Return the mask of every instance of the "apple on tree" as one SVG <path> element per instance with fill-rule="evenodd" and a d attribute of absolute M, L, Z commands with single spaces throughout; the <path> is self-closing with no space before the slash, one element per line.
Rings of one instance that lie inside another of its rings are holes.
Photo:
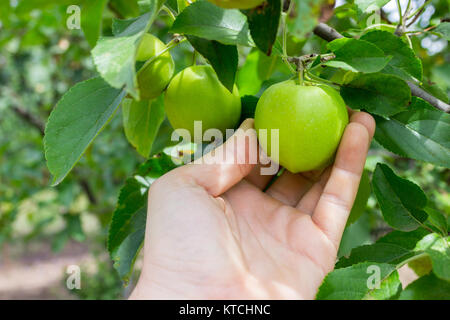
<path fill-rule="evenodd" d="M 208 65 L 188 67 L 176 75 L 170 83 L 165 94 L 165 110 L 169 121 L 174 129 L 187 129 L 193 138 L 194 134 L 194 121 L 202 121 L 202 127 L 203 131 L 210 129 L 220 129 L 224 134 L 226 129 L 233 129 L 237 125 L 240 118 L 241 110 L 241 101 L 236 84 L 232 93 L 221 83 L 212 67 Z"/>
<path fill-rule="evenodd" d="M 348 115 L 345 103 L 337 91 L 326 85 L 299 85 L 293 79 L 273 85 L 264 92 L 259 101 L 255 113 L 255 127 L 258 132 L 260 145 L 271 158 L 293 173 L 303 172 L 322 168 L 331 163 L 348 121 Z M 271 154 L 271 143 L 277 143 L 271 139 L 271 129 L 279 129 L 279 155 Z M 266 129 L 267 139 L 261 139 L 261 129 Z"/>
<path fill-rule="evenodd" d="M 174 73 L 175 65 L 169 51 L 167 51 L 155 59 L 142 70 L 138 74 L 137 80 L 139 87 L 141 99 L 150 100 L 159 96 L 168 85 Z M 145 61 L 157 55 L 165 49 L 166 45 L 156 37 L 146 32 L 143 37 L 136 54 L 136 61 Z"/>

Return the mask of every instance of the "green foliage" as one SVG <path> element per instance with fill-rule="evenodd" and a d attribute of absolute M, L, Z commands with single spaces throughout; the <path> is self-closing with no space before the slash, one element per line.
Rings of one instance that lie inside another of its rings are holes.
<path fill-rule="evenodd" d="M 288 25 L 289 31 L 293 34 L 298 37 L 304 36 L 314 28 L 318 21 L 320 16 L 321 7 L 325 5 L 327 1 L 323 0 L 292 0 L 291 2 L 293 3 L 295 8 L 295 12 L 292 16 L 288 21 Z"/>
<path fill-rule="evenodd" d="M 401 300 L 450 300 L 450 283 L 446 281 L 439 279 L 432 274 L 428 274 L 416 280 L 410 284 L 404 289 L 399 298 Z"/>
<path fill-rule="evenodd" d="M 223 9 L 206 1 L 197 1 L 186 8 L 180 13 L 171 28 L 171 32 L 195 36 L 209 40 L 215 40 L 228 45 L 238 45 L 251 46 L 253 43 L 249 31 L 246 17 L 240 11 L 233 9 Z"/>
<path fill-rule="evenodd" d="M 94 78 L 78 84 L 68 91 L 60 101 L 49 118 L 46 128 L 46 133 L 44 142 L 45 146 L 45 153 L 49 170 L 53 175 L 53 185 L 60 183 L 80 158 L 86 149 L 113 115 L 125 94 L 122 90 L 112 88 L 101 78 Z"/>
<path fill-rule="evenodd" d="M 405 110 L 411 98 L 410 90 L 406 82 L 395 76 L 379 73 L 363 74 L 356 76 L 353 80 L 342 87 L 341 94 L 348 105 L 353 109 L 364 109 L 376 115 L 380 115 L 389 116 Z"/>
<path fill-rule="evenodd" d="M 405 80 L 410 80 L 414 78 L 418 80 L 422 80 L 422 65 L 420 59 L 415 54 L 413 50 L 403 41 L 392 33 L 385 31 L 377 30 L 375 31 L 371 31 L 362 36 L 360 39 L 372 43 L 382 50 L 386 56 L 391 56 L 392 58 L 382 72 L 396 75 Z"/>
<path fill-rule="evenodd" d="M 368 300 L 377 299 L 381 300 L 390 298 L 396 295 L 401 288 L 398 273 L 395 267 L 391 265 L 382 263 L 377 264 L 367 263 L 355 264 L 349 267 L 335 270 L 328 274 L 324 280 L 317 294 L 316 299 L 321 300 L 357 300 L 366 299 Z M 372 286 L 368 285 L 368 276 L 376 270 L 379 270 L 380 282 L 377 288 L 377 284 L 373 283 Z"/>
<path fill-rule="evenodd" d="M 155 3 L 152 10 L 137 18 L 121 23 L 120 27 L 116 23 L 115 30 L 116 33 L 114 37 L 105 37 L 99 40 L 92 52 L 94 62 L 100 74 L 106 82 L 115 88 L 121 88 L 125 86 L 128 93 L 132 95 L 134 98 L 139 99 L 139 90 L 137 86 L 137 82 L 135 70 L 135 58 L 138 46 L 144 34 L 148 29 L 155 18 L 158 11 Z"/>
<path fill-rule="evenodd" d="M 443 237 L 436 234 L 430 234 L 420 241 L 417 245 L 417 250 L 422 250 L 430 256 L 432 263 L 433 271 L 437 277 L 450 282 L 450 237 Z"/>
<path fill-rule="evenodd" d="M 281 11 L 281 0 L 267 0 L 267 4 L 257 8 L 251 9 L 245 12 L 247 16 L 251 35 L 257 47 L 263 52 L 270 56 L 277 34 Z"/>
<path fill-rule="evenodd" d="M 428 216 L 424 210 L 427 204 L 427 199 L 421 188 L 409 181 L 398 177 L 386 164 L 378 164 L 372 181 L 375 194 L 379 202 L 384 219 L 389 225 L 398 230 L 405 231 L 412 231 L 423 225 Z"/>
<path fill-rule="evenodd" d="M 364 262 L 387 263 L 395 265 L 401 264 L 415 256 L 424 252 L 421 250 L 415 250 L 417 242 L 423 238 L 428 233 L 422 229 L 418 229 L 411 232 L 393 231 L 375 242 L 374 244 L 360 246 L 352 250 L 350 256 L 341 258 L 336 265 L 336 268 L 344 268 L 359 263 Z"/>
<path fill-rule="evenodd" d="M 250 95 L 255 95 L 260 91 L 262 84 L 270 78 L 280 63 L 280 58 L 273 54 L 272 56 L 268 57 L 258 50 L 254 50 L 248 55 L 244 64 L 239 70 L 237 77 L 237 83 L 241 96 Z"/>
<path fill-rule="evenodd" d="M 370 196 L 371 190 L 369 172 L 365 170 L 362 175 L 355 201 L 347 221 L 347 226 L 352 224 L 359 219 L 364 212 L 366 208 L 367 202 Z"/>
<path fill-rule="evenodd" d="M 354 72 L 372 73 L 380 71 L 388 64 L 392 57 L 386 55 L 379 47 L 363 40 L 344 38 L 340 38 L 328 43 L 327 47 L 335 54 L 335 59 L 326 62 L 326 65 Z"/>
<path fill-rule="evenodd" d="M 136 149 L 139 154 L 146 158 L 150 156 L 153 144 L 156 138 L 161 125 L 165 117 L 163 99 L 162 95 L 155 100 L 151 101 L 144 100 L 140 101 L 135 101 L 131 99 L 125 99 L 122 104 L 123 125 L 125 134 L 128 140 Z"/>
<path fill-rule="evenodd" d="M 175 167 L 170 156 L 163 153 L 158 157 L 152 158 L 140 166 L 136 173 L 130 178 L 126 182 L 120 193 L 116 210 L 113 214 L 111 225 L 109 230 L 108 247 L 116 269 L 121 277 L 126 281 L 128 281 L 134 263 L 144 239 L 146 220 L 146 213 L 147 193 L 152 183 L 158 178 Z"/>
<path fill-rule="evenodd" d="M 377 123 L 375 138 L 384 148 L 401 156 L 424 161 L 449 168 L 450 166 L 450 147 L 449 143 L 450 131 L 450 115 L 444 113 L 434 109 L 430 105 L 419 98 L 414 97 L 408 111 L 400 113 L 388 120 L 380 117 L 375 116 Z"/>
<path fill-rule="evenodd" d="M 441 22 L 435 30 L 435 32 L 448 41 L 450 41 L 450 22 Z"/>
<path fill-rule="evenodd" d="M 378 9 L 382 7 L 390 1 L 391 0 L 355 0 L 355 5 L 356 3 L 357 8 L 363 12 L 366 12 L 370 10 L 374 10 L 375 8 L 379 8 Z"/>
<path fill-rule="evenodd" d="M 98 16 L 102 16 L 103 11 L 108 1 L 106 0 L 92 1 L 86 0 L 83 4 L 82 11 L 83 9 L 83 19 L 81 19 L 81 26 L 86 39 L 91 47 L 95 47 L 101 33 L 102 20 L 97 18 Z"/>
<path fill-rule="evenodd" d="M 236 82 L 239 89 L 242 105 L 241 121 L 253 116 L 259 97 L 270 85 L 298 76 L 298 71 L 305 68 L 304 79 L 310 84 L 325 83 L 339 87 L 346 104 L 356 110 L 365 110 L 373 115 L 377 123 L 375 138 L 341 245 L 336 269 L 326 277 L 317 295 L 317 299 L 450 299 L 450 261 L 448 227 L 450 208 L 449 172 L 450 164 L 450 116 L 420 98 L 412 97 L 408 82 L 414 83 L 447 104 L 450 85 L 448 58 L 449 22 L 445 21 L 450 8 L 446 1 L 433 1 L 425 6 L 434 9 L 430 19 L 424 15 L 409 27 L 412 18 L 406 17 L 406 33 L 397 27 L 391 16 L 376 29 L 372 24 L 373 10 L 388 4 L 388 0 L 351 0 L 334 10 L 334 14 L 327 23 L 346 37 L 328 42 L 311 33 L 319 21 L 325 21 L 333 13 L 329 0 L 292 0 L 290 8 L 283 8 L 284 1 L 268 0 L 259 7 L 247 10 L 224 9 L 202 0 L 190 4 L 184 0 L 144 0 L 74 1 L 34 0 L 19 2 L 15 7 L 8 1 L 0 2 L 0 222 L 0 242 L 51 237 L 53 250 L 62 250 L 69 240 L 82 241 L 90 237 L 83 222 L 89 211 L 100 223 L 99 240 L 103 245 L 105 228 L 109 224 L 108 249 L 121 280 L 129 279 L 144 238 L 146 219 L 147 192 L 155 179 L 176 167 L 168 155 L 173 129 L 165 117 L 163 95 L 151 101 L 138 101 L 140 96 L 136 75 L 145 62 L 136 63 L 136 51 L 144 34 L 150 32 L 170 45 L 167 49 L 174 58 L 177 71 L 196 63 L 211 65 L 221 82 L 231 91 Z M 101 264 L 98 272 L 88 278 L 91 285 L 77 294 L 81 298 L 118 298 L 122 293 L 122 285 L 109 264 Z M 82 9 L 81 30 L 69 30 L 63 27 L 67 18 L 67 5 L 78 4 Z M 408 263 L 421 277 L 402 289 L 397 270 Z M 368 282 L 373 266 L 381 269 L 380 289 L 369 289 Z M 53 176 L 53 184 L 63 183 L 50 190 L 48 170 Z M 44 145 L 40 133 L 48 117 Z M 118 187 L 126 180 L 117 202 Z M 414 0 L 410 3 L 415 9 L 422 4 Z M 171 11 L 160 10 L 164 2 Z M 58 222 L 63 226 L 51 231 Z M 43 165 L 46 159 L 48 171 Z"/>
<path fill-rule="evenodd" d="M 192 36 L 188 36 L 189 41 L 194 48 L 206 59 L 207 59 L 217 74 L 223 85 L 231 92 L 233 91 L 238 64 L 238 54 L 237 47 L 233 45 L 226 45 L 214 40 L 207 40 Z"/>

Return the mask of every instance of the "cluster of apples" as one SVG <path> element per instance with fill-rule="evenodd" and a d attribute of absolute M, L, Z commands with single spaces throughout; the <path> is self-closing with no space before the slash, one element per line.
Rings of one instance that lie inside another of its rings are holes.
<path fill-rule="evenodd" d="M 335 89 L 323 84 L 314 84 L 302 85 L 293 80 L 288 80 L 271 86 L 260 96 L 255 113 L 255 128 L 259 134 L 264 129 L 268 139 L 259 139 L 262 148 L 275 161 L 293 173 L 315 170 L 326 166 L 333 158 L 349 119 L 344 101 Z M 174 71 L 174 62 L 169 52 L 165 52 L 149 64 L 137 77 L 142 99 L 154 99 L 165 89 L 165 110 L 169 121 L 174 129 L 188 129 L 193 137 L 194 131 L 194 121 L 202 121 L 202 130 L 215 128 L 223 132 L 227 129 L 234 129 L 239 123 L 241 112 L 241 100 L 237 86 L 231 92 L 222 84 L 211 66 L 205 65 L 188 67 L 173 77 Z M 137 61 L 146 61 L 165 49 L 165 44 L 153 35 L 147 33 L 143 38 L 137 53 Z M 259 5 L 265 0 L 209 0 L 217 5 L 226 8 L 248 9 Z M 272 129 L 278 129 L 279 136 L 278 147 L 278 156 L 271 154 L 273 140 L 271 136 Z"/>

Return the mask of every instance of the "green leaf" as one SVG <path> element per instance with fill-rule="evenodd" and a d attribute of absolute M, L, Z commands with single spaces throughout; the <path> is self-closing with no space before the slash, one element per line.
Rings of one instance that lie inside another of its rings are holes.
<path fill-rule="evenodd" d="M 320 16 L 321 11 L 321 7 L 328 4 L 326 0 L 292 0 L 294 3 L 294 9 L 291 13 L 288 18 L 288 28 L 290 33 L 299 38 L 304 37 L 308 32 L 312 31 L 317 24 Z"/>
<path fill-rule="evenodd" d="M 73 87 L 64 95 L 50 115 L 45 131 L 44 145 L 47 164 L 49 170 L 53 176 L 52 184 L 56 185 L 62 181 L 105 125 L 114 113 L 126 93 L 123 90 L 112 88 L 101 78 L 94 78 L 89 80 L 79 83 Z"/>
<path fill-rule="evenodd" d="M 396 115 L 389 120 L 375 116 L 377 124 L 375 135 L 375 140 L 388 150 L 401 156 L 423 161 L 450 168 L 450 115 L 432 108 L 428 103 L 419 98 L 413 97 L 409 110 Z"/>
<path fill-rule="evenodd" d="M 102 19 L 102 14 L 108 0 L 102 0 L 96 1 L 84 0 L 82 8 L 82 12 L 81 27 L 90 46 L 94 48 L 101 33 Z"/>
<path fill-rule="evenodd" d="M 170 2 L 172 2 L 173 1 L 161 0 L 138 0 L 138 6 L 140 13 L 151 11 L 154 4 L 155 2 L 158 8 L 161 8 L 163 5 L 168 4 L 166 5 L 170 7 Z"/>
<path fill-rule="evenodd" d="M 372 242 L 371 235 L 371 218 L 369 212 L 364 212 L 362 216 L 356 221 L 352 224 L 345 227 L 344 232 L 342 236 L 338 251 L 338 258 L 340 259 L 345 256 L 349 256 L 352 250 L 356 247 L 371 243 Z"/>
<path fill-rule="evenodd" d="M 373 74 L 362 74 L 358 76 L 350 82 L 341 88 L 341 94 L 346 103 L 353 109 L 364 109 L 372 113 L 379 115 L 390 116 L 405 110 L 411 99 L 411 92 L 409 87 L 406 82 L 399 78 L 394 76 L 378 73 Z"/>
<path fill-rule="evenodd" d="M 440 212 L 439 211 L 429 207 L 428 207 L 424 210 L 428 213 L 428 218 L 426 222 L 427 226 L 428 226 L 436 232 L 441 234 L 442 235 L 446 236 L 448 233 L 448 226 L 446 217 Z"/>
<path fill-rule="evenodd" d="M 271 54 L 272 48 L 277 36 L 281 13 L 281 0 L 267 0 L 262 6 L 244 11 L 248 19 L 248 23 L 251 35 L 257 47 L 269 57 Z"/>
<path fill-rule="evenodd" d="M 0 20 L 4 28 L 8 28 L 9 27 L 11 23 L 11 18 L 10 20 L 12 10 L 11 3 L 8 1 L 1 1 L 0 4 Z"/>
<path fill-rule="evenodd" d="M 139 154 L 145 157 L 149 157 L 152 147 L 154 141 L 161 125 L 165 117 L 163 97 L 161 96 L 155 100 L 151 101 L 144 100 L 139 102 L 131 99 L 125 99 L 122 105 L 123 124 L 126 136 L 129 142 L 135 147 Z"/>
<path fill-rule="evenodd" d="M 268 80 L 273 73 L 276 67 L 280 61 L 280 58 L 275 55 L 268 57 L 263 54 L 259 50 L 255 50 L 248 55 L 244 64 L 238 71 L 237 76 L 237 83 L 239 90 L 240 96 L 250 95 L 254 95 L 259 92 L 264 81 Z"/>
<path fill-rule="evenodd" d="M 203 57 L 207 59 L 215 71 L 219 79 L 226 88 L 231 92 L 233 91 L 238 64 L 238 51 L 236 45 L 225 45 L 217 41 L 204 39 L 193 36 L 188 36 L 187 38 L 191 44 Z"/>
<path fill-rule="evenodd" d="M 135 17 L 139 15 L 139 7 L 137 2 L 139 2 L 136 0 L 109 0 L 110 6 L 111 8 L 121 16 L 125 18 Z"/>
<path fill-rule="evenodd" d="M 163 153 L 160 157 L 155 157 L 150 159 L 140 166 L 138 170 L 133 177 L 128 179 L 122 188 L 120 193 L 116 210 L 114 211 L 108 235 L 108 249 L 114 262 L 114 266 L 122 278 L 127 282 L 136 258 L 142 245 L 144 239 L 146 222 L 146 216 L 147 194 L 151 185 L 155 180 L 176 167 L 169 156 Z"/>
<path fill-rule="evenodd" d="M 240 123 L 249 118 L 254 118 L 254 116 L 257 104 L 259 100 L 257 97 L 253 96 L 245 96 L 241 98 L 241 103 L 242 107 Z"/>
<path fill-rule="evenodd" d="M 180 12 L 184 10 L 187 6 L 187 0 L 177 0 L 176 3 L 177 1 L 178 12 Z"/>
<path fill-rule="evenodd" d="M 361 12 L 369 13 L 381 8 L 382 7 L 387 4 L 390 0 L 355 0 L 355 3 L 359 10 L 363 11 Z"/>
<path fill-rule="evenodd" d="M 321 300 L 351 300 L 374 299 L 381 300 L 390 298 L 396 295 L 401 288 L 401 284 L 399 280 L 398 273 L 395 267 L 389 264 L 376 264 L 371 262 L 358 264 L 345 268 L 334 270 L 326 276 L 317 294 L 316 299 Z M 376 277 L 378 271 L 379 278 Z M 371 280 L 380 280 L 375 282 Z M 378 289 L 376 286 L 378 283 Z"/>
<path fill-rule="evenodd" d="M 419 186 L 405 179 L 399 177 L 385 164 L 378 163 L 374 172 L 372 182 L 374 191 L 382 212 L 384 218 L 387 223 L 394 228 L 403 231 L 412 231 L 423 225 L 423 223 L 427 218 L 427 213 L 423 210 L 427 204 L 427 198 Z"/>
<path fill-rule="evenodd" d="M 398 37 L 387 31 L 375 30 L 367 33 L 359 39 L 364 40 L 374 44 L 383 51 L 385 55 L 392 56 L 392 58 L 382 72 L 396 75 L 405 80 L 411 80 L 412 77 L 420 81 L 422 80 L 422 65 L 421 60 L 417 57 L 412 49 L 403 41 Z"/>
<path fill-rule="evenodd" d="M 127 33 L 127 29 L 130 28 L 129 30 L 134 30 L 138 32 L 139 34 L 139 28 L 145 27 L 145 24 L 142 23 L 146 22 L 141 18 L 143 17 L 136 17 L 138 18 L 124 19 L 119 19 L 113 18 L 112 21 L 112 32 L 114 36 L 120 36 L 121 34 L 125 34 Z"/>
<path fill-rule="evenodd" d="M 448 41 L 450 41 L 450 22 L 442 22 L 436 27 L 434 31 L 440 35 L 440 36 Z"/>
<path fill-rule="evenodd" d="M 367 170 L 364 170 L 361 179 L 357 194 L 351 211 L 349 217 L 347 221 L 347 226 L 352 224 L 362 215 L 366 208 L 367 202 L 371 193 L 370 178 Z"/>
<path fill-rule="evenodd" d="M 420 277 L 430 273 L 432 270 L 432 265 L 430 257 L 427 255 L 420 257 L 416 257 L 416 258 L 408 262 L 408 267 L 412 269 L 416 275 Z"/>
<path fill-rule="evenodd" d="M 402 300 L 450 300 L 450 283 L 446 281 L 439 279 L 432 273 L 419 278 L 407 286 L 401 293 L 399 299 Z"/>
<path fill-rule="evenodd" d="M 121 88 L 125 86 L 126 90 L 131 96 L 137 100 L 139 99 L 139 91 L 136 77 L 135 66 L 135 56 L 137 49 L 142 37 L 156 17 L 159 10 L 158 1 L 154 0 L 151 2 L 153 6 L 153 10 L 139 17 L 125 21 L 115 21 L 113 28 L 115 35 L 114 37 L 105 37 L 100 39 L 92 52 L 93 59 L 97 69 L 101 76 L 114 88 Z"/>
<path fill-rule="evenodd" d="M 213 4 L 206 1 L 197 1 L 188 6 L 179 14 L 174 22 L 170 31 L 173 33 L 178 33 L 195 36 L 210 40 L 215 40 L 228 45 L 236 45 L 253 46 L 249 31 L 246 17 L 239 10 L 231 9 L 223 9 Z"/>
<path fill-rule="evenodd" d="M 153 143 L 151 152 L 151 156 L 155 155 L 161 152 L 166 148 L 177 144 L 179 140 L 173 141 L 171 140 L 174 129 L 171 127 L 170 123 L 167 118 L 162 122 L 157 135 Z"/>
<path fill-rule="evenodd" d="M 120 243 L 110 254 L 114 263 L 114 267 L 123 281 L 127 284 L 133 268 L 135 261 L 142 246 L 145 235 L 146 219 L 146 208 L 144 207 L 138 210 L 123 226 L 117 234 L 117 237 L 123 237 Z"/>
<path fill-rule="evenodd" d="M 427 253 L 430 257 L 432 262 L 433 270 L 436 276 L 443 280 L 450 281 L 450 237 L 443 237 L 437 234 L 433 233 L 426 236 L 423 239 L 417 243 L 416 250 L 422 250 Z"/>
<path fill-rule="evenodd" d="M 326 62 L 323 64 L 333 67 L 340 68 L 354 72 L 372 73 L 381 71 L 388 63 L 392 57 L 390 56 L 386 56 L 382 50 L 375 45 L 367 41 L 349 38 L 341 38 L 328 43 L 327 48 L 335 54 L 336 58 Z"/>
<path fill-rule="evenodd" d="M 396 265 L 401 263 L 414 256 L 423 253 L 414 250 L 416 245 L 428 232 L 423 229 L 417 229 L 417 230 L 410 232 L 393 231 L 375 242 L 374 244 L 360 246 L 352 250 L 350 256 L 341 258 L 336 265 L 336 268 L 344 268 L 359 263 L 364 262 L 387 263 Z"/>

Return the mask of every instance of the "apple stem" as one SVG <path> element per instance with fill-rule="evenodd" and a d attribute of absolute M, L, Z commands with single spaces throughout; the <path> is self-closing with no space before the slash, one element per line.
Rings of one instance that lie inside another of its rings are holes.
<path fill-rule="evenodd" d="M 178 35 L 177 35 L 165 46 L 167 47 L 160 52 L 146 61 L 142 67 L 141 67 L 137 73 L 138 76 L 149 64 L 150 64 L 159 57 L 168 51 L 177 46 L 181 43 L 187 40 L 185 37 Z"/>
<path fill-rule="evenodd" d="M 282 22 L 282 46 L 283 54 L 282 59 L 292 73 L 295 74 L 295 71 L 288 60 L 287 51 L 287 31 L 286 18 L 289 13 L 289 9 L 290 10 L 289 8 L 287 12 L 283 12 L 281 16 Z"/>
<path fill-rule="evenodd" d="M 193 55 L 192 65 L 195 66 L 197 63 L 197 52 L 194 48 Z"/>
<path fill-rule="evenodd" d="M 302 63 L 299 63 L 298 66 L 298 73 L 299 83 L 300 85 L 304 85 L 304 68 Z"/>
<path fill-rule="evenodd" d="M 339 89 L 339 85 L 333 82 L 326 79 L 324 79 L 313 74 L 307 71 L 306 70 L 306 75 L 307 79 L 313 82 L 321 84 L 326 84 L 333 87 L 337 89 Z"/>

